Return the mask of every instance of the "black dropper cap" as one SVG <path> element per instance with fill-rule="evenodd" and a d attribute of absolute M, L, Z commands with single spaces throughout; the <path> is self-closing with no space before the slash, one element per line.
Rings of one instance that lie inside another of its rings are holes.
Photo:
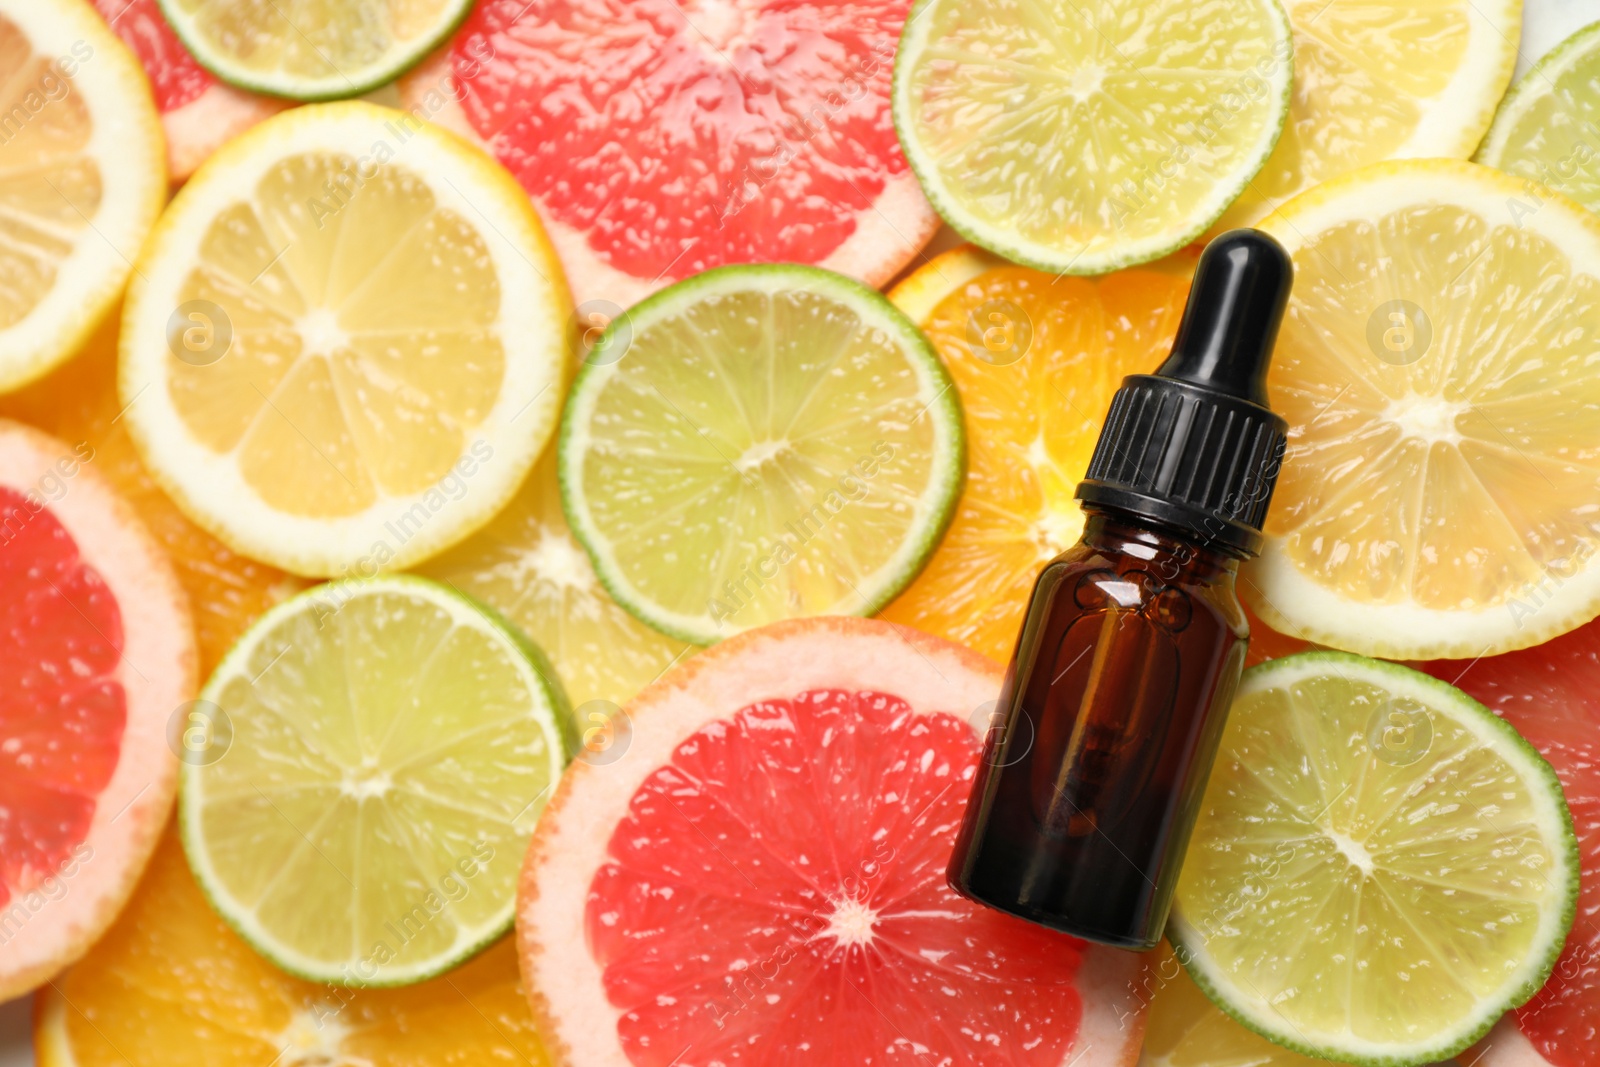
<path fill-rule="evenodd" d="M 1215 238 L 1202 253 L 1170 356 L 1154 375 L 1128 375 L 1114 398 L 1087 473 L 1075 495 L 1086 504 L 1100 504 L 1136 514 L 1237 556 L 1259 553 L 1262 527 L 1286 446 L 1286 421 L 1269 409 L 1265 382 L 1272 351 L 1292 285 L 1292 263 L 1280 244 L 1262 231 L 1239 228 Z"/>

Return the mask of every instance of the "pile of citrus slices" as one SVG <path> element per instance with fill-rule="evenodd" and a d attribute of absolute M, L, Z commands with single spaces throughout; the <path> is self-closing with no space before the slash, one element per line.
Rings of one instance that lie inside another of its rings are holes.
<path fill-rule="evenodd" d="M 994 1067 L 1418 1066 L 1462 1055 L 1489 1067 L 1588 1067 L 1600 1017 L 1600 709 L 1600 21 L 1561 0 L 857 0 L 532 0 L 0 0 L 0 921 L 0 999 L 34 992 L 34 1058 L 47 1067 L 165 1067 L 172 1062 L 687 1067 L 923 1062 Z M 1297 278 L 1267 383 L 1290 440 L 1259 554 L 1238 575 L 1255 636 L 1181 876 L 1166 945 L 1143 957 L 1030 925 L 957 896 L 944 875 L 1035 575 L 1082 534 L 1075 493 L 1122 378 L 1153 370 L 1170 350 L 1203 243 L 1234 226 L 1259 226 L 1288 250 Z"/>

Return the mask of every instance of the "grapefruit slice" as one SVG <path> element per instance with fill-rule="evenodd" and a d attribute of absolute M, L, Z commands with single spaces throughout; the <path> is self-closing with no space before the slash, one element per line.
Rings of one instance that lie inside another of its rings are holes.
<path fill-rule="evenodd" d="M 400 82 L 410 111 L 481 141 L 515 175 L 536 203 L 580 303 L 601 299 L 618 310 L 683 277 L 724 264 L 779 261 L 825 266 L 879 287 L 899 272 L 933 235 L 939 223 L 908 169 L 890 118 L 888 100 L 894 52 L 909 0 L 863 0 L 847 5 L 766 0 L 648 0 L 619 6 L 600 0 L 535 0 L 531 3 L 479 4 L 451 45 Z"/>
<path fill-rule="evenodd" d="M 157 0 L 91 0 L 94 6 L 139 61 L 149 79 L 166 138 L 169 177 L 175 182 L 186 180 L 209 155 L 228 140 L 288 105 L 283 101 L 242 91 L 219 82 L 192 57 L 160 13 Z"/>
<path fill-rule="evenodd" d="M 944 874 L 979 756 L 979 735 L 1002 682 L 999 667 L 958 645 L 882 621 L 827 617 L 780 622 L 725 641 L 646 689 L 628 708 L 628 746 L 604 762 L 575 761 L 541 820 L 523 871 L 517 922 L 525 985 L 555 1061 L 592 1067 L 916 1062 L 1043 1067 L 1130 1064 L 1140 1048 L 1144 1012 L 1125 992 L 1140 957 L 1076 940 L 966 901 L 947 887 Z"/>
<path fill-rule="evenodd" d="M 1542 645 L 1472 662 L 1438 661 L 1424 665 L 1428 672 L 1459 687 L 1511 723 L 1551 765 L 1560 779 L 1578 838 L 1581 870 L 1577 914 L 1561 955 L 1543 988 L 1513 1014 L 1508 1014 L 1475 1052 L 1461 1059 L 1478 1067 L 1593 1067 L 1600 1033 L 1600 622 L 1596 620 Z"/>
<path fill-rule="evenodd" d="M 129 895 L 161 832 L 174 795 L 177 763 L 165 739 L 169 716 L 195 692 L 196 653 L 187 603 L 170 567 L 130 509 L 88 465 L 94 455 L 9 420 L 0 420 L 0 672 L 0 834 L 0 1001 L 35 987 L 81 956 L 107 927 Z"/>

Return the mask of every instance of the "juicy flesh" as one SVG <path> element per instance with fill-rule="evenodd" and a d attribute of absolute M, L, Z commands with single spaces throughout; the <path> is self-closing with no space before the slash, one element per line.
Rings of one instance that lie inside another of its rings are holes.
<path fill-rule="evenodd" d="M 1533 593 L 1550 573 L 1571 574 L 1600 541 L 1600 445 L 1584 427 L 1600 395 L 1595 359 L 1600 328 L 1600 280 L 1576 270 L 1563 252 L 1529 228 L 1492 224 L 1460 208 L 1424 205 L 1330 228 L 1294 255 L 1297 277 L 1291 306 L 1273 359 L 1270 384 L 1274 408 L 1290 422 L 1288 457 L 1266 525 L 1295 565 L 1319 584 L 1359 601 L 1415 604 L 1438 610 L 1484 610 Z M 1401 299 L 1422 310 L 1430 325 L 1425 332 L 1413 312 L 1391 310 Z"/>
<path fill-rule="evenodd" d="M 1250 68 L 1280 77 L 1285 61 L 1272 53 L 1277 27 L 1264 4 L 1243 0 L 1197 5 L 1184 0 L 1107 0 L 1093 6 L 1062 0 L 1023 4 L 986 0 L 982 3 L 945 3 L 927 9 L 929 44 L 908 74 L 915 132 L 950 196 L 983 223 L 1050 247 L 1093 256 L 1145 238 L 1180 242 L 1197 206 L 1214 200 L 1217 183 L 1240 178 L 1276 119 L 1276 91 Z M 1217 104 L 1225 94 L 1240 105 L 1230 113 Z"/>
<path fill-rule="evenodd" d="M 718 265 L 751 262 L 820 263 L 853 234 L 891 179 L 906 171 L 887 105 L 891 67 L 908 0 L 866 0 L 842 6 L 769 0 L 647 0 L 550 0 L 530 5 L 479 4 L 452 48 L 453 67 L 469 122 L 555 223 L 580 231 L 600 259 L 630 276 L 670 282 Z"/>
<path fill-rule="evenodd" d="M 1141 1062 L 1144 1067 L 1318 1067 L 1328 1061 L 1314 1060 L 1274 1044 L 1233 1020 L 1216 1006 L 1193 981 L 1165 945 L 1156 956 L 1148 956 L 1135 1003 L 1149 1003 Z"/>
<path fill-rule="evenodd" d="M 1412 137 L 1432 106 L 1438 103 L 1465 60 L 1474 14 L 1470 0 L 1294 0 L 1285 4 L 1294 29 L 1294 82 L 1290 110 L 1279 143 L 1263 168 L 1216 227 L 1220 230 L 1252 223 L 1271 205 L 1332 177 L 1395 156 Z"/>
<path fill-rule="evenodd" d="M 416 964 L 474 941 L 499 917 L 513 891 L 516 869 L 552 771 L 545 733 L 528 709 L 536 699 L 506 647 L 472 626 L 459 625 L 438 604 L 410 595 L 378 591 L 357 596 L 329 615 L 314 606 L 283 619 L 224 686 L 216 701 L 230 716 L 234 735 L 225 757 L 201 770 L 198 830 L 217 877 L 233 900 L 275 937 L 318 963 Z"/>
<path fill-rule="evenodd" d="M 215 83 L 215 79 L 185 49 L 161 13 L 158 0 L 92 0 L 95 8 L 139 60 L 150 81 L 158 108 L 164 113 L 173 111 L 196 99 Z"/>
<path fill-rule="evenodd" d="M 1550 762 L 1561 781 L 1579 843 L 1581 870 L 1579 902 L 1573 928 L 1547 985 L 1517 1012 L 1519 1026 L 1553 1067 L 1589 1067 L 1600 1026 L 1600 623 L 1592 622 L 1540 646 L 1482 660 L 1463 673 L 1460 662 L 1439 661 L 1426 669 L 1456 684 L 1509 721 Z"/>
<path fill-rule="evenodd" d="M 513 500 L 478 534 L 422 566 L 419 570 L 491 605 L 522 629 L 551 659 L 578 719 L 580 732 L 591 725 L 589 711 L 604 715 L 623 704 L 672 665 L 687 657 L 696 647 L 664 635 L 635 619 L 605 593 L 585 553 L 571 534 L 562 513 L 556 477 L 556 449 L 548 449 Z M 584 709 L 590 701 L 603 701 L 606 705 Z"/>
<path fill-rule="evenodd" d="M 280 72 L 308 81 L 353 85 L 346 76 L 382 64 L 391 53 L 407 46 L 437 27 L 444 0 L 377 0 L 356 4 L 327 0 L 296 0 L 287 14 L 278 3 L 259 3 L 252 0 L 176 0 L 177 9 L 192 20 L 192 31 L 239 68 L 252 74 L 268 75 Z"/>
<path fill-rule="evenodd" d="M 0 485 L 0 676 L 7 680 L 0 688 L 0 906 L 21 894 L 44 890 L 55 899 L 61 871 L 88 835 L 98 797 L 116 771 L 126 719 L 126 694 L 118 678 L 123 647 L 122 614 L 99 573 L 83 561 L 70 534 L 34 491 L 30 496 Z"/>
<path fill-rule="evenodd" d="M 87 154 L 93 123 L 81 93 L 62 75 L 54 57 L 37 53 L 16 23 L 0 15 L 0 151 L 0 332 L 24 320 L 54 287 L 59 269 L 89 231 L 101 203 L 103 179 L 98 162 Z"/>
<path fill-rule="evenodd" d="M 501 301 L 499 280 L 483 237 L 472 222 L 438 203 L 427 183 L 399 163 L 368 164 L 364 173 L 351 156 L 310 153 L 286 158 L 269 169 L 249 198 L 222 210 L 200 241 L 198 262 L 178 289 L 179 302 L 208 301 L 223 311 L 233 335 L 224 355 L 212 359 L 204 332 L 195 335 L 199 358 L 169 361 L 167 387 L 180 416 L 205 448 L 233 455 L 242 476 L 269 506 L 288 514 L 325 518 L 362 514 L 381 498 L 422 492 L 447 474 L 498 397 L 504 374 L 504 351 L 497 330 Z"/>
<path fill-rule="evenodd" d="M 999 661 L 1008 660 L 1038 567 L 1078 541 L 1084 519 L 1073 493 L 1084 475 L 1112 396 L 1125 374 L 1152 372 L 1170 348 L 1187 292 L 1186 276 L 1135 269 L 1095 280 L 1051 276 L 1009 265 L 984 273 L 943 299 L 923 325 L 957 384 L 968 431 L 967 478 L 953 523 L 923 573 L 884 613 L 884 617 L 949 637 Z M 1003 353 L 999 360 L 982 343 L 986 335 Z M 1001 362 L 1026 345 L 1015 362 Z"/>
<path fill-rule="evenodd" d="M 446 976 L 399 989 L 358 990 L 296 980 L 267 962 L 235 934 L 211 908 L 191 876 L 176 834 L 167 834 L 126 910 L 85 960 L 53 983 L 67 1002 L 65 1029 L 73 1063 L 81 1067 L 199 1067 L 203 1064 L 275 1064 L 281 1067 L 348 1067 L 385 1063 L 421 1067 L 500 1062 L 546 1067 L 550 1062 L 538 1039 L 518 982 L 515 947 L 509 937 Z"/>
<path fill-rule="evenodd" d="M 692 734 L 637 790 L 589 890 L 586 933 L 610 1003 L 621 1012 L 617 1034 L 630 1062 L 641 1067 L 787 1063 L 858 1064 L 900 1052 L 929 1060 L 1012 1067 L 1059 1067 L 1073 1049 L 1083 1005 L 1075 985 L 1083 943 L 966 901 L 948 888 L 944 875 L 979 753 L 967 723 L 948 713 L 916 714 L 900 699 L 882 693 L 816 690 L 747 707 Z"/>
<path fill-rule="evenodd" d="M 1600 168 L 1597 164 L 1593 133 L 1600 125 L 1600 43 L 1592 34 L 1582 56 L 1558 72 L 1544 72 L 1538 77 L 1552 81 L 1549 90 L 1532 101 L 1508 133 L 1493 164 L 1499 169 L 1528 178 L 1557 190 L 1593 211 L 1600 212 Z"/>
<path fill-rule="evenodd" d="M 1549 876 L 1558 869 L 1535 798 L 1510 764 L 1450 717 L 1362 679 L 1329 674 L 1250 694 L 1235 703 L 1177 890 L 1185 919 L 1205 940 L 1206 951 L 1230 983 L 1305 1035 L 1342 1034 L 1377 1043 L 1409 1041 L 1470 1016 L 1483 996 L 1496 995 L 1533 946 L 1543 912 L 1559 904 Z M 1389 721 L 1381 740 L 1397 755 L 1378 760 L 1369 723 Z"/>
<path fill-rule="evenodd" d="M 922 500 L 936 478 L 934 402 L 898 336 L 863 321 L 854 310 L 821 292 L 741 290 L 707 296 L 678 316 L 651 324 L 634 335 L 633 348 L 599 389 L 583 471 L 587 505 L 626 582 L 670 610 L 743 628 L 788 616 L 859 613 L 927 505 Z"/>

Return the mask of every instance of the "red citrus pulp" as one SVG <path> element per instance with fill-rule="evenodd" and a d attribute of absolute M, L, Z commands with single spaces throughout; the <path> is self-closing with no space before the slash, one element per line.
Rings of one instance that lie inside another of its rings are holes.
<path fill-rule="evenodd" d="M 494 0 L 479 4 L 451 45 L 402 81 L 402 93 L 413 112 L 478 139 L 515 175 L 537 204 L 580 303 L 600 298 L 624 308 L 654 290 L 708 268 L 733 263 L 780 261 L 822 265 L 879 286 L 895 275 L 932 235 L 938 223 L 901 154 L 887 103 L 894 53 L 909 0 L 865 0 L 845 5 L 799 0 L 646 0 L 620 5 L 600 0 Z"/>
<path fill-rule="evenodd" d="M 150 80 L 167 141 L 169 174 L 173 181 L 183 181 L 222 143 L 287 105 L 283 102 L 238 90 L 219 82 L 192 57 L 162 17 L 157 0 L 91 0 L 95 8 L 133 52 Z"/>
<path fill-rule="evenodd" d="M 1600 621 L 1594 621 L 1541 645 L 1472 662 L 1436 661 L 1422 668 L 1464 690 L 1511 723 L 1551 764 L 1561 781 L 1579 843 L 1581 868 L 1579 901 L 1574 924 L 1550 979 L 1537 995 L 1502 1021 L 1475 1053 L 1461 1058 L 1482 1067 L 1594 1067 L 1600 1063 Z"/>
<path fill-rule="evenodd" d="M 0 419 L 0 679 L 0 877 L 0 1001 L 39 985 L 85 952 L 125 902 L 161 832 L 174 794 L 176 762 L 165 736 L 169 716 L 194 694 L 196 654 L 187 603 L 167 562 L 129 508 L 91 468 L 92 449 L 75 448 L 21 425 Z"/>
<path fill-rule="evenodd" d="M 822 617 L 774 624 L 719 644 L 638 695 L 609 749 L 586 752 L 568 773 L 540 824 L 524 870 L 517 925 L 530 998 L 557 1057 L 586 1067 L 804 1064 L 959 1063 L 989 1067 L 1094 1067 L 1132 1062 L 1142 1037 L 1142 1011 L 1125 990 L 1140 957 L 1052 932 L 962 899 L 947 886 L 945 872 L 980 753 L 979 739 L 1001 682 L 999 667 L 960 646 L 882 621 Z"/>

